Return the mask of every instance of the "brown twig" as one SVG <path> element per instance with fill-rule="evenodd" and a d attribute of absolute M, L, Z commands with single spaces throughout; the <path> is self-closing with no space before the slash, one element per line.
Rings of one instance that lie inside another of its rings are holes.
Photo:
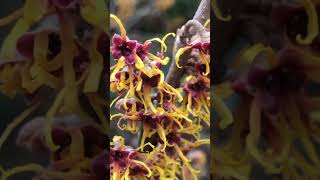
<path fill-rule="evenodd" d="M 207 19 L 209 19 L 210 15 L 210 0 L 202 0 L 199 5 L 197 10 L 192 20 L 188 21 L 182 28 L 178 29 L 176 34 L 177 34 L 174 45 L 172 62 L 169 69 L 168 73 L 166 77 L 166 82 L 170 84 L 171 86 L 175 87 L 179 87 L 180 85 L 180 78 L 183 77 L 184 73 L 186 72 L 186 68 L 179 68 L 176 66 L 175 59 L 176 54 L 177 50 L 185 46 L 195 34 L 200 33 L 202 33 L 198 31 L 203 31 L 203 26 L 200 24 L 204 24 Z M 188 61 L 187 61 L 190 57 L 190 52 L 187 52 L 179 58 L 183 59 L 180 62 L 180 66 L 184 67 Z"/>
<path fill-rule="evenodd" d="M 202 24 L 204 24 L 206 21 L 210 16 L 210 0 L 202 0 L 200 3 L 198 8 L 193 18 L 193 20 L 197 20 L 198 21 Z"/>

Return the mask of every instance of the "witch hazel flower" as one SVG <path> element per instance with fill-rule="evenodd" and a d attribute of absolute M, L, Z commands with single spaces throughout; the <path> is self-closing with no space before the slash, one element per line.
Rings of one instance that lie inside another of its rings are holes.
<path fill-rule="evenodd" d="M 256 161 L 271 174 L 281 173 L 282 175 L 291 177 L 292 173 L 281 172 L 282 167 L 300 169 L 304 172 L 309 172 L 314 170 L 305 168 L 306 165 L 315 164 L 319 164 L 319 156 L 316 152 L 316 146 L 313 142 L 312 132 L 310 131 L 313 111 L 318 105 L 311 103 L 315 97 L 308 93 L 308 82 L 319 83 L 317 59 L 320 59 L 310 52 L 306 52 L 291 44 L 277 51 L 270 47 L 260 44 L 255 44 L 246 51 L 240 60 L 251 63 L 244 77 L 235 79 L 232 88 L 239 94 L 247 98 L 248 102 L 244 102 L 245 106 L 242 111 L 250 113 L 249 119 L 242 117 L 235 117 L 235 121 L 241 121 L 248 127 L 241 127 L 237 125 L 239 132 L 245 134 L 245 146 L 252 159 Z M 302 153 L 295 150 L 289 153 L 288 148 L 294 149 L 298 148 L 294 145 L 293 141 L 299 141 L 306 154 L 302 156 Z M 299 159 L 300 164 L 286 164 L 288 156 L 292 159 Z M 267 144 L 269 151 L 260 147 L 261 141 Z M 315 178 L 319 175 L 310 175 L 310 178 Z M 250 54 L 254 56 L 246 56 Z M 262 54 L 265 56 L 257 56 Z M 292 134 L 295 134 L 293 138 Z"/>
<path fill-rule="evenodd" d="M 209 124 L 210 118 L 210 101 L 209 97 L 210 91 L 210 79 L 204 76 L 200 76 L 196 77 L 192 76 L 188 76 L 185 80 L 185 85 L 184 83 L 183 89 L 186 94 L 185 102 L 186 106 L 186 108 L 192 115 L 197 116 L 201 116 L 200 118 L 204 120 L 207 124 Z"/>
<path fill-rule="evenodd" d="M 205 71 L 201 74 L 208 77 L 210 70 L 210 42 L 191 42 L 193 43 L 189 44 L 185 47 L 179 49 L 176 54 L 175 58 L 176 64 L 178 68 L 182 68 L 179 64 L 180 56 L 184 54 L 186 51 L 191 50 L 198 50 L 199 56 L 202 63 L 203 64 L 205 65 Z"/>
<path fill-rule="evenodd" d="M 119 26 L 121 32 L 121 36 L 116 34 L 113 36 L 112 41 L 113 43 L 110 49 L 113 57 L 117 61 L 116 65 L 111 68 L 113 70 L 110 76 L 111 90 L 116 91 L 128 90 L 127 94 L 125 95 L 124 100 L 126 102 L 127 98 L 136 97 L 135 90 L 143 103 L 147 106 L 154 112 L 157 112 L 151 100 L 152 92 L 152 88 L 157 87 L 164 90 L 177 95 L 182 102 L 182 98 L 179 91 L 175 89 L 165 82 L 164 81 L 164 74 L 160 69 L 161 65 L 166 65 L 170 59 L 167 57 L 163 57 L 164 52 L 166 52 L 167 48 L 164 42 L 168 36 L 175 34 L 169 33 L 161 39 L 159 38 L 154 38 L 146 41 L 142 45 L 135 40 L 130 40 L 126 35 L 126 31 L 123 26 L 120 20 L 116 16 L 111 14 L 110 17 L 114 19 Z M 151 41 L 156 41 L 161 44 L 161 48 L 160 57 L 153 54 L 149 52 Z M 125 102 L 123 107 L 127 108 Z"/>
<path fill-rule="evenodd" d="M 112 18 L 116 21 L 120 28 L 121 32 L 121 36 L 115 34 L 112 39 L 113 44 L 111 48 L 111 52 L 113 56 L 117 61 L 117 64 L 112 74 L 111 75 L 110 79 L 113 80 L 116 73 L 121 69 L 126 66 L 129 70 L 129 77 L 132 77 L 132 72 L 130 72 L 130 69 L 134 68 L 134 67 L 141 71 L 149 77 L 153 77 L 153 73 L 149 70 L 150 71 L 146 70 L 145 65 L 142 58 L 146 55 L 150 57 L 154 57 L 154 55 L 152 55 L 148 52 L 148 48 L 145 48 L 144 45 L 139 45 L 138 53 L 137 50 L 137 43 L 139 43 L 135 40 L 129 40 L 126 35 L 126 31 L 123 26 L 121 22 L 116 16 L 111 14 L 110 17 Z M 157 60 L 158 60 L 164 64 L 168 63 L 162 60 L 158 58 L 153 58 Z"/>
<path fill-rule="evenodd" d="M 183 85 L 183 90 L 185 94 L 184 101 L 185 106 L 186 110 L 194 116 L 198 117 L 204 120 L 209 125 L 210 117 L 210 80 L 208 76 L 210 75 L 210 41 L 199 41 L 197 40 L 181 48 L 176 52 L 175 59 L 176 65 L 179 69 L 183 67 L 179 65 L 180 57 L 189 51 L 195 51 L 196 56 L 196 60 L 194 63 L 195 67 L 193 70 L 192 74 L 185 78 L 185 82 Z"/>
<path fill-rule="evenodd" d="M 50 155 L 64 157 L 54 158 L 50 161 L 55 167 L 49 168 L 36 164 L 28 164 L 12 168 L 6 167 L 1 171 L 1 178 L 6 179 L 15 174 L 28 171 L 59 179 L 88 178 L 99 178 L 90 171 L 94 169 L 100 174 L 105 169 L 98 164 L 91 168 L 88 162 L 102 160 L 96 156 L 106 149 L 105 145 L 90 144 L 88 148 L 83 142 L 93 137 L 87 137 L 87 132 L 101 132 L 104 140 L 108 131 L 108 124 L 103 112 L 106 100 L 98 88 L 101 82 L 100 78 L 104 72 L 104 59 L 106 50 L 99 49 L 101 44 L 108 44 L 109 37 L 101 40 L 100 35 L 107 32 L 106 18 L 108 14 L 104 0 L 90 1 L 82 1 L 72 0 L 68 1 L 52 0 L 27 0 L 22 8 L 16 11 L 10 16 L 0 19 L 1 26 L 17 20 L 12 30 L 3 42 L 0 56 L 3 61 L 0 68 L 1 92 L 7 96 L 14 97 L 19 93 L 32 99 L 28 108 L 12 121 L 10 126 L 0 137 L 2 143 L 8 138 L 5 134 L 9 134 L 29 116 L 41 106 L 46 111 L 44 124 L 41 128 L 41 141 L 34 136 L 27 138 L 27 147 L 39 146 L 43 143 Z M 82 120 L 94 122 L 94 130 L 78 128 L 62 132 L 54 127 L 56 116 L 61 113 L 74 114 L 91 118 Z M 90 32 L 90 39 L 84 43 L 82 37 L 76 31 L 80 24 L 85 24 L 95 31 Z M 52 17 L 57 19 L 57 28 L 51 29 L 41 27 L 33 31 L 29 30 L 36 24 L 41 24 Z M 90 107 L 94 109 L 95 118 L 87 114 L 87 108 L 82 105 L 80 96 L 86 96 Z M 93 146 L 97 148 L 93 151 L 84 155 L 82 151 L 91 151 Z M 66 137 L 65 142 L 55 135 Z M 73 21 L 75 17 L 79 17 L 77 22 Z M 49 101 L 48 97 L 56 99 Z M 72 142 L 68 143 L 71 135 Z M 85 170 L 78 172 L 79 168 Z"/>
<path fill-rule="evenodd" d="M 169 36 L 176 36 L 172 32 L 161 38 L 155 38 L 148 40 L 143 43 L 128 38 L 125 30 L 120 20 L 115 16 L 111 14 L 110 18 L 114 19 L 120 28 L 121 35 L 115 34 L 112 39 L 112 43 L 110 50 L 116 63 L 111 69 L 112 71 L 110 78 L 111 83 L 110 88 L 112 92 L 117 93 L 117 97 L 112 102 L 110 107 L 115 105 L 117 113 L 110 115 L 111 122 L 116 122 L 119 130 L 124 131 L 139 135 L 139 144 L 137 149 L 129 148 L 139 154 L 140 157 L 149 157 L 144 162 L 148 166 L 149 170 L 141 166 L 137 168 L 137 173 L 129 172 L 134 178 L 136 174 L 141 179 L 187 179 L 190 177 L 197 179 L 200 171 L 193 168 L 192 164 L 187 155 L 192 150 L 206 144 L 210 143 L 209 139 L 203 139 L 201 136 L 202 125 L 198 119 L 206 117 L 208 120 L 208 113 L 202 105 L 193 102 L 199 103 L 199 98 L 205 95 L 205 105 L 209 102 L 207 85 L 210 84 L 208 77 L 210 69 L 207 68 L 203 73 L 198 73 L 200 79 L 203 78 L 200 84 L 207 87 L 203 89 L 195 88 L 197 85 L 184 86 L 177 88 L 173 87 L 165 81 L 165 75 L 161 68 L 169 62 L 169 58 L 165 56 L 167 49 L 165 42 Z M 209 63 L 209 44 L 204 43 L 194 44 L 194 49 L 201 53 L 201 64 Z M 154 42 L 160 43 L 161 49 L 155 54 L 151 53 L 151 46 Z M 117 180 L 119 176 L 118 170 L 111 169 L 110 179 Z M 198 114 L 196 119 L 187 109 L 187 104 L 190 104 L 189 109 L 196 107 Z M 124 155 L 123 161 L 130 158 L 128 150 Z M 194 97 L 192 102 L 188 103 L 188 96 L 190 93 Z M 129 169 L 134 169 L 135 164 L 129 162 Z M 120 174 L 125 174 L 125 168 L 123 168 Z M 191 85 L 195 82 L 189 79 Z M 147 173 L 150 169 L 151 176 Z M 121 162 L 121 164 L 128 164 Z"/>
<path fill-rule="evenodd" d="M 151 177 L 150 162 L 148 163 L 149 154 L 145 154 L 138 151 L 140 149 L 134 149 L 128 146 L 125 146 L 124 141 L 124 139 L 120 136 L 114 136 L 112 144 L 111 142 L 110 153 L 110 178 L 115 180 L 119 180 L 124 178 L 126 179 L 130 179 L 130 177 L 137 177 L 135 178 L 142 177 Z"/>

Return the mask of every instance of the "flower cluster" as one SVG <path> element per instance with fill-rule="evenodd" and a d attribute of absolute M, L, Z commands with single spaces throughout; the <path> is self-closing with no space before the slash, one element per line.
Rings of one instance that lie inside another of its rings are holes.
<path fill-rule="evenodd" d="M 209 66 L 210 62 L 210 41 L 206 42 L 193 42 L 178 50 L 175 58 L 178 68 L 180 56 L 184 53 L 190 53 L 190 51 L 194 51 L 198 54 L 196 63 L 197 67 L 192 75 L 185 77 L 184 82 L 180 88 L 173 87 L 165 81 L 165 76 L 161 68 L 169 62 L 169 58 L 165 56 L 168 46 L 164 43 L 169 36 L 175 36 L 175 33 L 170 33 L 161 38 L 154 38 L 141 43 L 128 37 L 125 29 L 119 18 L 111 13 L 110 17 L 119 25 L 121 35 L 114 34 L 112 38 L 112 44 L 110 48 L 111 53 L 116 63 L 111 69 L 110 82 L 110 88 L 111 92 L 117 93 L 117 97 L 112 101 L 111 106 L 115 106 L 117 113 L 111 115 L 111 120 L 117 122 L 117 127 L 122 131 L 127 131 L 133 134 L 140 134 L 140 143 L 137 148 L 133 148 L 124 144 L 125 139 L 120 136 L 114 136 L 110 153 L 110 179 L 114 180 L 127 179 L 191 179 L 198 179 L 199 170 L 195 169 L 192 165 L 198 162 L 204 162 L 201 153 L 192 153 L 196 148 L 202 145 L 211 143 L 209 139 L 204 139 L 201 134 L 204 124 L 210 126 L 210 90 L 210 70 Z M 151 47 L 155 41 L 161 44 L 160 50 L 155 54 L 151 53 Z"/>
<path fill-rule="evenodd" d="M 219 129 L 224 132 L 227 127 L 232 127 L 230 138 L 224 139 L 223 145 L 215 145 L 213 162 L 216 169 L 213 173 L 214 177 L 218 177 L 242 179 L 249 179 L 253 173 L 254 162 L 262 166 L 266 174 L 278 175 L 285 179 L 319 179 L 320 175 L 317 170 L 320 164 L 320 158 L 317 148 L 319 141 L 319 128 L 317 110 L 319 110 L 318 93 L 313 93 L 312 89 L 317 88 L 319 81 L 319 53 L 317 48 L 319 34 L 318 13 L 318 1 L 306 0 L 301 4 L 288 4 L 274 3 L 271 11 L 272 23 L 280 34 L 280 47 L 275 47 L 271 44 L 256 43 L 242 52 L 238 59 L 230 67 L 237 75 L 216 86 L 213 99 L 215 109 L 219 115 Z M 223 100 L 236 93 L 240 98 L 235 103 L 236 108 L 228 108 Z"/>
<path fill-rule="evenodd" d="M 109 42 L 108 29 L 108 15 L 107 6 L 104 0 L 97 0 L 93 1 L 87 0 L 69 0 L 65 1 L 57 0 L 26 0 L 23 7 L 7 17 L 0 19 L 0 25 L 3 26 L 17 20 L 12 30 L 3 42 L 1 53 L 0 78 L 1 83 L 0 88 L 1 93 L 11 97 L 21 94 L 25 96 L 30 107 L 13 121 L 3 133 L 0 138 L 0 147 L 14 128 L 21 124 L 33 111 L 48 111 L 41 120 L 31 121 L 25 124 L 20 131 L 17 144 L 33 152 L 38 150 L 49 152 L 51 157 L 48 168 L 35 164 L 28 164 L 10 169 L 4 168 L 0 171 L 1 179 L 6 179 L 15 174 L 27 171 L 33 171 L 40 174 L 42 178 L 69 179 L 102 179 L 106 176 L 107 142 L 108 123 L 104 113 L 106 105 L 105 92 L 101 89 L 101 85 L 107 73 L 108 46 Z"/>

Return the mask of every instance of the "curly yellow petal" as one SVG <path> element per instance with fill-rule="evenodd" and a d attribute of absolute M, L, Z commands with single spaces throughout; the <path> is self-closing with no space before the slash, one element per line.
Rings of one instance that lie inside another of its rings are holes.
<path fill-rule="evenodd" d="M 10 123 L 1 135 L 0 138 L 0 150 L 3 144 L 15 127 L 16 127 L 22 123 L 26 118 L 27 117 L 37 108 L 39 104 L 37 104 L 27 109 L 23 112 Z"/>
<path fill-rule="evenodd" d="M 319 32 L 318 16 L 317 13 L 316 8 L 312 0 L 304 0 L 304 4 L 308 17 L 308 22 L 307 29 L 308 33 L 306 37 L 303 39 L 301 34 L 298 34 L 296 38 L 296 39 L 298 43 L 306 45 L 312 43 L 313 40 L 318 36 Z"/>
<path fill-rule="evenodd" d="M 178 68 L 182 68 L 183 67 L 179 65 L 180 57 L 180 56 L 193 47 L 189 46 L 187 46 L 183 48 L 180 48 L 177 52 L 175 57 L 176 65 Z"/>
<path fill-rule="evenodd" d="M 114 19 L 116 23 L 117 23 L 120 29 L 121 35 L 123 39 L 126 39 L 126 31 L 121 21 L 116 15 L 112 14 L 110 14 L 110 18 Z"/>
<path fill-rule="evenodd" d="M 175 37 L 176 36 L 175 33 L 168 33 L 162 38 L 162 42 L 165 42 L 168 37 L 171 36 Z M 164 46 L 161 47 L 161 52 L 166 52 L 167 48 L 164 48 Z"/>
<path fill-rule="evenodd" d="M 229 21 L 231 20 L 231 16 L 229 15 L 225 17 L 223 16 L 218 6 L 217 0 L 211 0 L 211 3 L 213 10 L 214 13 L 217 18 L 222 21 Z"/>

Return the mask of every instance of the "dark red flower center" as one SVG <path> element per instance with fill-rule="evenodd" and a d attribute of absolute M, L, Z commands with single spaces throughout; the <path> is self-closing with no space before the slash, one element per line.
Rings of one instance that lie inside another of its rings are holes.
<path fill-rule="evenodd" d="M 122 52 L 120 53 L 124 56 L 129 56 L 132 52 L 132 51 L 129 46 L 125 43 L 123 43 L 123 44 L 118 47 L 118 49 Z"/>
<path fill-rule="evenodd" d="M 129 155 L 129 151 L 121 150 L 112 150 L 111 148 L 110 159 L 110 163 L 116 163 L 114 162 L 118 163 L 118 165 L 122 167 L 126 167 L 127 163 L 127 159 Z"/>
<path fill-rule="evenodd" d="M 138 43 L 136 48 L 136 52 L 137 54 L 142 60 L 146 58 L 145 57 L 148 52 L 150 48 L 150 45 L 148 44 L 140 44 Z"/>
<path fill-rule="evenodd" d="M 271 71 L 266 75 L 263 83 L 266 90 L 273 95 L 281 95 L 285 94 L 290 91 L 296 91 L 300 89 L 302 87 L 305 77 L 304 73 L 301 73 L 294 68 L 296 67 L 284 66 L 280 66 Z"/>
<path fill-rule="evenodd" d="M 181 135 L 173 132 L 170 133 L 166 136 L 167 140 L 169 143 L 170 144 L 176 143 L 175 144 L 179 143 L 181 139 Z"/>
<path fill-rule="evenodd" d="M 113 156 L 114 160 L 118 161 L 122 159 L 124 156 L 122 152 L 120 151 L 114 151 Z"/>
<path fill-rule="evenodd" d="M 205 85 L 204 84 L 200 82 L 196 82 L 195 84 L 190 84 L 189 87 L 191 89 L 194 91 L 198 92 L 202 90 L 204 87 L 205 89 Z"/>
<path fill-rule="evenodd" d="M 141 115 L 140 120 L 147 125 L 152 129 L 156 129 L 157 127 L 157 119 L 155 119 L 148 115 Z"/>
<path fill-rule="evenodd" d="M 303 86 L 306 78 L 306 75 L 303 70 L 303 67 L 299 65 L 297 60 L 292 58 L 296 58 L 295 55 L 291 55 L 295 52 L 289 51 L 283 51 L 279 58 L 281 59 L 282 63 L 276 67 L 270 70 L 263 69 L 258 66 L 253 66 L 249 72 L 248 81 L 251 86 L 259 89 L 264 90 L 273 96 L 279 96 L 287 94 L 290 92 L 296 92 L 300 90 Z"/>

